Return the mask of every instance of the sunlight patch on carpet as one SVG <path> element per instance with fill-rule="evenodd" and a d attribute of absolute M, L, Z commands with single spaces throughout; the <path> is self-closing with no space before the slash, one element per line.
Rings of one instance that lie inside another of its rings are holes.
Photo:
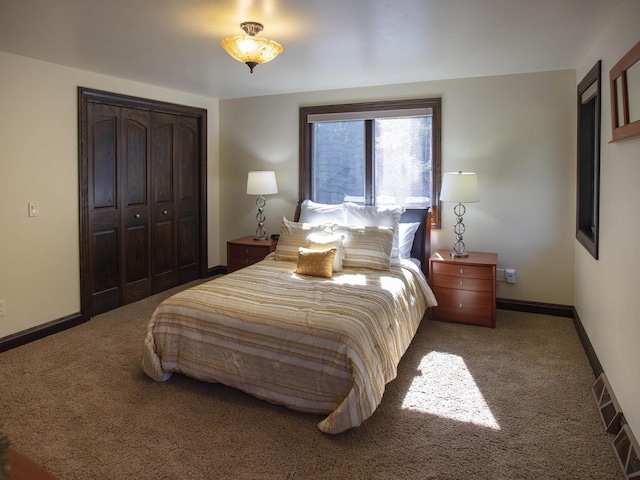
<path fill-rule="evenodd" d="M 441 352 L 431 352 L 422 359 L 418 368 L 419 372 L 414 379 L 404 399 L 402 408 L 430 414 L 463 422 L 471 423 L 496 430 L 500 430 L 500 426 L 494 417 L 483 396 L 475 382 L 464 361 L 460 356 Z"/>

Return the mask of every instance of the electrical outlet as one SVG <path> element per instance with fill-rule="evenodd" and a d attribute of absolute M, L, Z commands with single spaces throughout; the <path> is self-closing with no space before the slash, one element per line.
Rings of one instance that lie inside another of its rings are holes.
<path fill-rule="evenodd" d="M 497 282 L 504 282 L 505 280 L 505 270 L 503 269 L 498 269 L 496 270 Z"/>
<path fill-rule="evenodd" d="M 3 317 L 5 314 L 5 302 L 6 301 L 2 300 L 0 302 L 0 317 Z"/>
<path fill-rule="evenodd" d="M 514 269 L 505 269 L 506 277 L 506 282 L 508 283 L 515 284 L 516 282 L 516 270 Z"/>

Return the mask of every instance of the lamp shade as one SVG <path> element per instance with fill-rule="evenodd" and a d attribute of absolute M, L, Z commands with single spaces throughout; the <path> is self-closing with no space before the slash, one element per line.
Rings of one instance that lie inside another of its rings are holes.
<path fill-rule="evenodd" d="M 440 197 L 441 201 L 460 203 L 474 203 L 479 201 L 477 175 L 476 173 L 460 172 L 448 172 L 444 173 Z"/>
<path fill-rule="evenodd" d="M 248 173 L 246 194 L 251 195 L 265 195 L 278 193 L 278 190 L 274 171 L 252 171 Z"/>
<path fill-rule="evenodd" d="M 282 52 L 282 46 L 276 42 L 263 38 L 258 38 L 254 36 L 263 30 L 263 25 L 257 22 L 243 22 L 240 26 L 245 31 L 246 35 L 225 38 L 221 43 L 222 47 L 235 59 L 248 65 L 252 74 L 256 65 L 269 62 Z"/>

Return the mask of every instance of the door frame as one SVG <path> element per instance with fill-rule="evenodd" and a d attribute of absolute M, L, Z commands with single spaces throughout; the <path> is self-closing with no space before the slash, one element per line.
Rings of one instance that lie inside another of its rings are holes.
<path fill-rule="evenodd" d="M 89 103 L 98 103 L 121 107 L 193 117 L 197 119 L 200 136 L 198 161 L 199 185 L 199 192 L 200 196 L 199 205 L 200 214 L 198 219 L 200 230 L 199 246 L 200 278 L 208 277 L 207 192 L 207 110 L 200 108 L 124 95 L 82 87 L 78 87 L 78 147 L 79 169 L 79 225 L 81 322 L 87 322 L 91 316 L 91 270 L 89 254 L 90 233 L 89 228 L 88 155 L 88 109 Z"/>

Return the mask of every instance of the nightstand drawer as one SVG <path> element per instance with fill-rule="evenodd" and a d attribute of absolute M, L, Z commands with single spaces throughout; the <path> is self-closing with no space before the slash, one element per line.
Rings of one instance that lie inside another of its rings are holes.
<path fill-rule="evenodd" d="M 228 256 L 240 258 L 254 258 L 263 259 L 270 251 L 269 246 L 257 246 L 237 245 L 229 244 L 228 247 Z"/>
<path fill-rule="evenodd" d="M 434 275 L 432 282 L 433 287 L 439 287 L 463 290 L 468 290 L 482 292 L 493 292 L 493 282 L 492 278 L 485 279 L 481 278 L 475 278 L 459 277 L 439 275 Z"/>
<path fill-rule="evenodd" d="M 493 271 L 491 267 L 446 263 L 434 261 L 432 264 L 432 270 L 434 275 L 443 275 L 447 276 L 484 279 L 493 279 Z"/>
<path fill-rule="evenodd" d="M 255 240 L 252 236 L 247 236 L 227 242 L 227 271 L 229 273 L 256 263 L 263 260 L 267 255 L 275 250 L 277 243 L 274 239 L 260 240 Z"/>
<path fill-rule="evenodd" d="M 491 292 L 477 292 L 462 290 L 456 290 L 436 287 L 433 289 L 439 305 L 433 309 L 432 315 L 432 319 L 445 320 L 485 326 L 493 326 L 494 299 Z"/>

